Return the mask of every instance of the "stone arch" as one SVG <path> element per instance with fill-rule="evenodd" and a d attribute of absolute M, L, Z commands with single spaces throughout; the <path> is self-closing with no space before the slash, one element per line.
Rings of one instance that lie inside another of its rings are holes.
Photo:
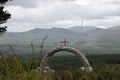
<path fill-rule="evenodd" d="M 43 58 L 41 63 L 40 66 L 39 70 L 44 69 L 45 69 L 45 59 L 52 56 L 56 53 L 60 51 L 67 51 L 72 53 L 79 57 L 79 58 L 82 62 L 84 67 L 82 67 L 82 69 L 88 71 L 92 71 L 92 67 L 91 67 L 89 62 L 83 53 L 82 53 L 78 50 L 74 48 L 65 46 L 61 47 L 56 47 L 47 52 L 47 53 Z M 47 68 L 49 68 L 48 66 Z"/>

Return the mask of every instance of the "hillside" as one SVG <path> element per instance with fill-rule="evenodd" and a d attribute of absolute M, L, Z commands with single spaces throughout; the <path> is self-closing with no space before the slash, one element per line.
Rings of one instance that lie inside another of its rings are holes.
<path fill-rule="evenodd" d="M 115 26 L 107 29 L 112 30 L 120 31 L 120 26 Z"/>
<path fill-rule="evenodd" d="M 102 28 L 98 28 L 93 26 L 83 26 L 81 30 L 81 26 L 72 26 L 74 27 L 70 27 L 69 29 L 75 32 L 80 32 L 78 33 L 83 32 L 89 32 L 90 30 L 90 32 L 97 29 L 101 29 Z"/>
<path fill-rule="evenodd" d="M 11 32 L 7 32 L 1 37 L 3 40 L 4 41 L 20 41 L 21 43 L 21 40 L 34 41 L 32 42 L 37 41 L 41 42 L 39 41 L 41 40 L 46 36 L 48 36 L 48 39 L 46 40 L 56 42 L 57 41 L 64 40 L 62 39 L 67 38 L 69 40 L 75 40 L 73 39 L 78 40 L 80 39 L 78 37 L 80 36 L 79 33 L 71 31 L 71 30 L 66 29 L 62 28 L 58 28 L 44 29 L 37 28 L 26 32 L 16 33 Z"/>
<path fill-rule="evenodd" d="M 79 30 L 80 28 L 78 29 L 78 27 L 73 27 L 69 29 L 60 28 L 56 28 L 46 29 L 36 28 L 32 30 L 25 32 L 18 33 L 6 32 L 2 37 L 1 35 L 0 41 L 1 45 L 3 43 L 18 43 L 26 41 L 33 42 L 39 42 L 46 36 L 48 36 L 47 41 L 56 42 L 60 41 L 59 42 L 65 38 L 67 38 L 67 40 L 72 41 L 78 41 L 78 42 L 84 39 L 84 41 L 88 43 L 88 44 L 97 45 L 104 45 L 113 46 L 111 45 L 118 46 L 120 43 L 120 36 L 119 38 L 120 33 L 119 30 L 120 30 L 119 26 L 111 28 L 105 29 L 98 28 L 94 27 L 92 27 L 88 26 L 90 27 L 85 27 L 83 31 L 84 31 L 83 33 L 75 31 L 76 30 Z"/>

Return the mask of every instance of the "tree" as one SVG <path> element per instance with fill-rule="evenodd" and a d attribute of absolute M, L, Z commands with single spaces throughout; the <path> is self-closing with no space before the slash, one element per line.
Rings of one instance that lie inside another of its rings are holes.
<path fill-rule="evenodd" d="M 10 1 L 8 0 L 0 0 L 0 24 L 6 23 L 8 19 L 12 18 L 11 17 L 11 14 L 6 11 L 4 11 L 4 6 L 3 6 L 6 2 Z M 0 35 L 6 31 L 7 29 L 6 30 L 7 26 L 2 27 L 1 25 L 0 28 Z M 10 0 L 11 1 L 13 0 Z"/>

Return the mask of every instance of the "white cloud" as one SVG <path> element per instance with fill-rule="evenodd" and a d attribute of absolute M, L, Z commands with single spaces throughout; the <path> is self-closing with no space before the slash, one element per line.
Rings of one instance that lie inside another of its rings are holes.
<path fill-rule="evenodd" d="M 7 29 L 10 31 L 24 31 L 37 27 L 46 27 L 44 28 L 53 27 L 70 27 L 75 25 L 79 25 L 80 20 L 84 20 L 85 24 L 83 25 L 93 25 L 98 26 L 109 27 L 117 25 L 120 25 L 120 13 L 119 9 L 120 5 L 120 1 L 118 0 L 98 0 L 100 1 L 94 0 L 19 0 L 15 0 L 11 2 L 6 7 L 6 8 L 12 15 L 12 17 L 8 22 L 7 24 L 9 28 Z M 14 21 L 14 25 L 13 23 Z"/>

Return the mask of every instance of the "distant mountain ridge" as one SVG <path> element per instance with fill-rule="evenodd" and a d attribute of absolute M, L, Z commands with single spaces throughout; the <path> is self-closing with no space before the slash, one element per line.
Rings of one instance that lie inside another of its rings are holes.
<path fill-rule="evenodd" d="M 48 40 L 53 41 L 63 40 L 65 38 L 72 40 L 73 39 L 78 39 L 79 35 L 79 33 L 72 31 L 68 29 L 60 28 L 56 28 L 46 29 L 37 28 L 30 30 L 31 31 L 17 33 L 11 32 L 7 32 L 1 37 L 7 40 L 30 40 L 35 41 L 33 40 L 37 41 L 35 40 L 41 40 L 46 36 L 48 36 Z"/>
<path fill-rule="evenodd" d="M 74 27 L 70 27 L 69 29 L 75 32 L 88 32 L 92 30 L 98 29 L 102 29 L 94 26 L 81 26 L 83 27 L 79 26 L 72 26 Z"/>
<path fill-rule="evenodd" d="M 48 40 L 47 38 L 48 41 L 52 41 L 54 42 L 64 40 L 62 39 L 67 38 L 67 40 L 72 41 L 81 41 L 83 37 L 82 33 L 83 34 L 87 34 L 89 36 L 84 36 L 84 40 L 86 40 L 86 42 L 90 43 L 94 43 L 95 45 L 100 44 L 100 45 L 103 44 L 111 44 L 111 46 L 115 44 L 115 45 L 120 44 L 120 35 L 119 37 L 120 33 L 120 26 L 118 26 L 106 29 L 103 29 L 92 26 L 89 26 L 83 27 L 83 31 L 81 31 L 81 27 L 79 26 L 74 26 L 68 29 L 62 28 L 55 28 L 47 29 L 37 28 L 30 30 L 26 32 L 15 33 L 13 32 L 7 32 L 3 35 L 2 35 L 0 39 L 0 43 L 15 42 L 16 40 L 16 43 L 20 43 L 22 41 L 20 40 L 25 41 L 30 41 L 34 42 L 35 41 L 39 42 L 40 41 L 46 36 L 48 36 Z"/>
<path fill-rule="evenodd" d="M 114 27 L 107 28 L 110 30 L 120 30 L 120 26 L 116 26 Z"/>

